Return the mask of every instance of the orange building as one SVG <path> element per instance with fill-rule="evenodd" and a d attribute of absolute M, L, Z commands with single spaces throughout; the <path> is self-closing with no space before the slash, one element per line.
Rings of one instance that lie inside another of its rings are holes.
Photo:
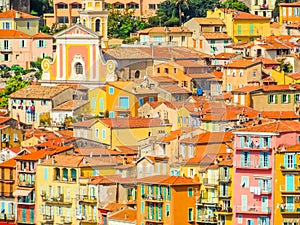
<path fill-rule="evenodd" d="M 300 2 L 298 1 L 299 2 L 287 3 L 283 3 L 279 4 L 279 20 L 280 24 L 284 24 L 282 23 L 288 24 L 298 22 L 300 22 Z"/>
<path fill-rule="evenodd" d="M 12 158 L 0 164 L 0 168 L 1 172 L 0 179 L 1 186 L 0 191 L 1 189 L 0 196 L 0 203 L 1 207 L 0 222 L 12 223 L 13 224 L 15 220 L 16 212 L 16 203 L 13 194 L 15 189 L 16 167 L 16 162 L 14 158 Z"/>
<path fill-rule="evenodd" d="M 184 225 L 188 225 L 195 222 L 195 208 L 196 200 L 195 193 L 200 189 L 200 184 L 195 182 L 190 178 L 178 176 L 157 175 L 139 179 L 137 189 L 137 224 L 149 225 L 152 224 L 161 224 Z"/>

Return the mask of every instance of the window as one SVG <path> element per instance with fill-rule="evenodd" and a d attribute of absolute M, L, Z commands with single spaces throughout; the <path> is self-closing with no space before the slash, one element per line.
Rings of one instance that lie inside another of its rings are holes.
<path fill-rule="evenodd" d="M 175 101 L 182 101 L 182 95 L 175 95 Z"/>
<path fill-rule="evenodd" d="M 128 3 L 128 8 L 131 9 L 138 9 L 139 8 L 139 4 L 131 3 L 129 5 Z"/>
<path fill-rule="evenodd" d="M 177 72 L 177 68 L 174 68 L 173 71 L 174 74 L 178 73 Z"/>
<path fill-rule="evenodd" d="M 232 73 L 232 76 L 235 77 L 236 75 L 236 73 L 235 69 Z"/>
<path fill-rule="evenodd" d="M 44 179 L 45 181 L 48 180 L 48 168 L 45 167 L 44 170 Z"/>
<path fill-rule="evenodd" d="M 30 28 L 30 22 L 27 22 L 26 25 L 28 31 Z"/>
<path fill-rule="evenodd" d="M 268 103 L 271 104 L 276 104 L 277 102 L 277 95 L 272 94 L 268 96 Z"/>
<path fill-rule="evenodd" d="M 9 61 L 9 57 L 10 59 L 9 54 L 3 54 L 4 58 L 4 61 Z"/>
<path fill-rule="evenodd" d="M 220 27 L 214 27 L 214 32 L 220 32 Z"/>
<path fill-rule="evenodd" d="M 269 168 L 270 166 L 270 153 L 268 152 L 261 152 L 260 155 L 260 167 L 263 168 Z"/>
<path fill-rule="evenodd" d="M 300 94 L 295 94 L 294 97 L 294 102 L 300 102 Z"/>
<path fill-rule="evenodd" d="M 241 167 L 250 167 L 250 153 L 248 152 L 242 152 L 241 155 Z"/>
<path fill-rule="evenodd" d="M 66 4 L 60 3 L 62 4 L 57 4 L 57 8 L 60 9 L 68 9 L 68 5 Z"/>
<path fill-rule="evenodd" d="M 155 10 L 156 8 L 155 4 L 150 4 L 148 5 L 149 9 Z"/>
<path fill-rule="evenodd" d="M 96 99 L 97 98 L 93 97 L 91 103 L 92 104 L 91 109 L 94 110 L 96 109 Z"/>
<path fill-rule="evenodd" d="M 16 142 L 20 139 L 18 139 L 18 136 L 15 132 L 14 135 L 14 142 Z"/>
<path fill-rule="evenodd" d="M 2 29 L 6 30 L 10 30 L 10 22 L 3 22 L 2 25 Z"/>
<path fill-rule="evenodd" d="M 109 94 L 112 95 L 114 94 L 114 87 L 109 87 Z"/>
<path fill-rule="evenodd" d="M 3 49 L 5 50 L 9 50 L 10 49 L 9 40 L 4 40 L 3 43 Z"/>
<path fill-rule="evenodd" d="M 241 78 L 243 75 L 243 70 L 240 70 L 239 75 Z"/>
<path fill-rule="evenodd" d="M 141 96 L 141 98 L 139 98 L 139 106 L 142 106 L 144 104 L 144 100 Z"/>
<path fill-rule="evenodd" d="M 98 138 L 99 138 L 99 129 L 95 129 L 95 137 Z"/>
<path fill-rule="evenodd" d="M 246 188 L 249 186 L 249 176 L 241 176 L 241 187 Z"/>
<path fill-rule="evenodd" d="M 289 103 L 290 101 L 290 95 L 286 94 L 282 94 L 281 97 L 281 103 Z"/>
<path fill-rule="evenodd" d="M 224 40 L 224 45 L 229 43 L 229 40 Z"/>
<path fill-rule="evenodd" d="M 61 16 L 59 17 L 58 18 L 58 23 L 62 24 L 69 23 L 69 18 L 66 16 Z"/>
<path fill-rule="evenodd" d="M 20 46 L 21 48 L 25 48 L 26 47 L 26 43 L 25 40 L 21 40 L 20 42 Z"/>
<path fill-rule="evenodd" d="M 238 25 L 238 35 L 241 35 L 242 31 L 242 29 L 241 25 Z"/>
<path fill-rule="evenodd" d="M 189 208 L 188 211 L 188 219 L 189 221 L 193 221 L 193 216 L 194 218 L 193 212 L 193 208 Z"/>
<path fill-rule="evenodd" d="M 104 129 L 102 129 L 102 139 L 106 139 L 106 130 Z"/>
<path fill-rule="evenodd" d="M 40 48 L 45 48 L 46 46 L 46 41 L 44 40 L 38 40 L 37 43 L 37 47 Z"/>
<path fill-rule="evenodd" d="M 124 9 L 124 4 L 119 3 L 115 3 L 117 4 L 114 4 L 114 8 L 117 9 Z"/>
<path fill-rule="evenodd" d="M 157 73 L 160 73 L 160 68 L 158 66 L 157 71 Z"/>
<path fill-rule="evenodd" d="M 48 105 L 48 100 L 41 100 L 41 105 Z"/>
<path fill-rule="evenodd" d="M 120 97 L 119 100 L 119 107 L 122 109 L 128 109 L 129 107 L 129 98 L 127 97 Z"/>
<path fill-rule="evenodd" d="M 75 70 L 76 74 L 83 74 L 83 67 L 81 63 L 76 63 L 75 66 Z"/>
<path fill-rule="evenodd" d="M 164 68 L 164 73 L 167 74 L 169 73 L 169 69 L 168 68 Z"/>
<path fill-rule="evenodd" d="M 95 23 L 95 31 L 98 32 L 100 31 L 100 27 L 101 23 L 100 25 L 100 19 L 97 19 Z"/>
<path fill-rule="evenodd" d="M 72 9 L 78 9 L 82 8 L 82 5 L 77 3 L 74 3 L 71 5 Z"/>
<path fill-rule="evenodd" d="M 193 188 L 188 188 L 188 197 L 193 197 Z"/>
<path fill-rule="evenodd" d="M 285 154 L 284 157 L 284 167 L 290 169 L 295 168 L 296 162 L 296 155 L 294 154 Z"/>
<path fill-rule="evenodd" d="M 185 36 L 181 36 L 181 42 L 185 42 L 186 38 Z"/>
<path fill-rule="evenodd" d="M 149 102 L 154 102 L 154 97 L 149 97 Z"/>

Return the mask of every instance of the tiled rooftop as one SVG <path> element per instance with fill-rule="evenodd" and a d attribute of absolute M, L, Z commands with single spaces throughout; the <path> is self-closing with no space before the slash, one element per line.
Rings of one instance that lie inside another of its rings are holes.
<path fill-rule="evenodd" d="M 4 38 L 15 39 L 30 39 L 31 37 L 31 36 L 20 31 L 16 30 L 0 30 L 0 39 L 6 39 Z"/>
<path fill-rule="evenodd" d="M 200 34 L 206 39 L 210 40 L 214 39 L 213 40 L 215 39 L 220 40 L 225 40 L 232 39 L 228 34 L 220 32 L 207 32 Z"/>
<path fill-rule="evenodd" d="M 14 19 L 18 18 L 25 19 L 30 19 L 34 18 L 37 19 L 40 17 L 35 16 L 22 12 L 15 10 L 10 10 L 0 13 L 0 18 Z"/>
<path fill-rule="evenodd" d="M 292 132 L 300 132 L 300 122 L 294 121 L 276 121 L 274 122 L 266 123 L 261 125 L 257 125 L 250 127 L 242 128 L 237 130 L 236 133 L 243 132 L 269 132 L 273 133 Z"/>
<path fill-rule="evenodd" d="M 143 178 L 138 179 L 138 183 L 144 183 L 155 184 L 159 184 L 172 185 L 170 186 L 177 185 L 200 185 L 196 183 L 195 183 L 192 178 L 185 177 L 181 176 L 177 176 L 159 175 L 153 175 L 155 176 L 151 176 Z"/>
<path fill-rule="evenodd" d="M 83 100 L 70 100 L 58 106 L 53 109 L 55 111 L 70 111 L 75 110 L 89 103 L 89 101 Z"/>

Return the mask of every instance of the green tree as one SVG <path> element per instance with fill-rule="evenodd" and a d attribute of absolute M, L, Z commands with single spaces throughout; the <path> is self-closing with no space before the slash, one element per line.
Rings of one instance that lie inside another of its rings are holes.
<path fill-rule="evenodd" d="M 6 88 L 5 86 L 3 93 L 2 91 L 0 94 L 1 99 L 0 106 L 1 107 L 7 107 L 8 105 L 8 96 L 13 93 L 29 85 L 30 85 L 30 81 L 27 81 L 23 80 L 21 75 L 14 75 L 16 76 L 12 76 L 7 82 Z"/>
<path fill-rule="evenodd" d="M 227 8 L 236 10 L 245 12 L 249 12 L 249 7 L 243 2 L 241 2 L 237 0 L 228 0 L 224 2 L 221 5 L 222 8 Z"/>
<path fill-rule="evenodd" d="M 183 8 L 184 8 L 188 9 L 189 7 L 189 0 L 171 0 L 173 4 L 175 4 L 178 8 L 178 9 L 179 25 L 182 25 L 182 17 L 184 14 L 184 12 L 182 12 Z"/>
<path fill-rule="evenodd" d="M 134 13 L 135 12 L 126 10 L 122 12 L 118 10 L 111 10 L 108 17 L 108 36 L 114 38 L 120 38 L 124 39 L 129 37 L 131 32 L 134 32 L 141 29 L 145 28 L 146 24 L 142 21 L 134 17 Z"/>
<path fill-rule="evenodd" d="M 45 0 L 30 0 L 31 12 L 36 15 L 40 16 L 44 14 L 45 13 L 51 13 L 53 12 L 53 8 L 50 4 L 51 1 Z"/>

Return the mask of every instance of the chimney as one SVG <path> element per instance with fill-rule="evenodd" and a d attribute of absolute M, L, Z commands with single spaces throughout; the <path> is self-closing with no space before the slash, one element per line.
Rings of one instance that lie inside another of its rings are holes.
<path fill-rule="evenodd" d="M 127 214 L 125 212 L 124 219 L 127 219 Z"/>
<path fill-rule="evenodd" d="M 18 10 L 15 15 L 15 18 L 20 18 L 20 12 Z"/>

